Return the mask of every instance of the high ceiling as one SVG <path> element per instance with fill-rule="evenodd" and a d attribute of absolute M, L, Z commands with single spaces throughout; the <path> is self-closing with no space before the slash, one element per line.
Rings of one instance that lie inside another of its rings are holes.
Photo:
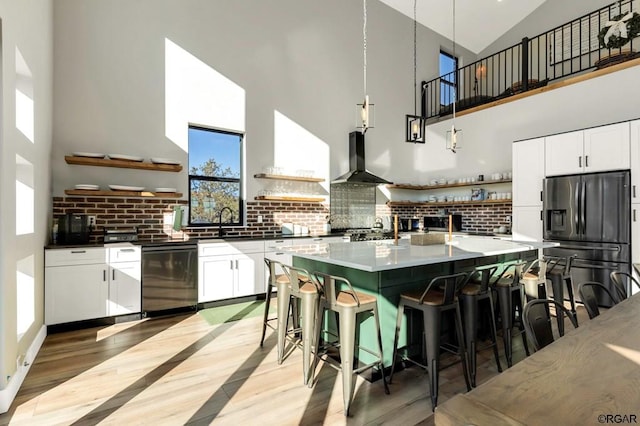
<path fill-rule="evenodd" d="M 456 32 L 456 44 L 460 45 L 477 54 L 526 17 L 547 0 L 455 0 L 456 10 L 455 16 Z M 453 40 L 453 0 L 417 0 L 417 22 L 448 38 Z M 379 0 L 384 3 L 413 19 L 413 0 Z"/>

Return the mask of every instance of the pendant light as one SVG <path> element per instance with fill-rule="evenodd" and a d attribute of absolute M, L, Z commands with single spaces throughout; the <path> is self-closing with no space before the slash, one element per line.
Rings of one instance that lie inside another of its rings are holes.
<path fill-rule="evenodd" d="M 357 113 L 356 112 L 357 122 L 356 127 L 362 130 L 362 134 L 366 132 L 368 128 L 373 128 L 375 123 L 374 121 L 375 115 L 374 104 L 370 103 L 367 93 L 367 0 L 363 0 L 363 69 L 364 91 L 364 98 L 363 103 L 356 105 Z"/>
<path fill-rule="evenodd" d="M 457 98 L 458 86 L 458 80 L 457 76 L 458 68 L 458 60 L 455 54 L 455 49 L 456 45 L 455 40 L 455 4 L 456 0 L 453 0 L 453 32 L 452 36 L 453 46 L 453 55 L 455 62 L 454 79 L 455 83 L 453 87 L 453 112 L 451 129 L 446 133 L 446 149 L 448 149 L 455 153 L 460 149 L 462 141 L 462 130 L 455 127 L 455 119 Z"/>
<path fill-rule="evenodd" d="M 416 35 L 417 31 L 417 15 L 416 11 L 417 5 L 417 0 L 414 0 L 413 11 L 413 66 L 414 88 L 414 115 L 406 115 L 406 141 L 416 143 L 425 143 L 426 139 L 425 134 L 425 118 L 417 115 L 417 76 L 416 78 L 417 70 L 417 39 Z"/>

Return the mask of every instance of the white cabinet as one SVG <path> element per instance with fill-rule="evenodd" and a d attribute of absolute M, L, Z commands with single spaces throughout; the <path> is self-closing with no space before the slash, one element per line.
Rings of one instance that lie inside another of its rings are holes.
<path fill-rule="evenodd" d="M 583 173 L 625 169 L 630 168 L 629 123 L 626 122 L 549 136 L 545 138 L 545 166 L 546 176 Z"/>
<path fill-rule="evenodd" d="M 631 155 L 630 163 L 631 171 L 631 179 L 632 187 L 631 189 L 632 203 L 640 203 L 640 120 L 637 120 L 630 122 L 630 141 L 631 145 L 630 149 Z M 640 253 L 640 244 L 638 250 Z"/>
<path fill-rule="evenodd" d="M 631 228 L 631 239 L 632 263 L 640 263 L 640 203 L 633 203 L 631 206 L 631 221 L 632 219 Z"/>
<path fill-rule="evenodd" d="M 107 259 L 107 251 L 103 248 L 59 249 L 45 251 L 45 324 L 50 325 L 104 317 L 108 315 L 108 302 L 109 285 Z"/>
<path fill-rule="evenodd" d="M 109 247 L 108 251 L 109 255 L 109 280 L 108 315 L 113 316 L 141 312 L 141 247 Z"/>
<path fill-rule="evenodd" d="M 109 316 L 141 312 L 141 281 L 140 248 L 128 245 L 108 248 L 95 248 L 53 249 L 45 251 L 45 323 L 49 325 L 100 318 Z"/>
<path fill-rule="evenodd" d="M 247 242 L 217 242 L 211 243 L 203 242 L 199 244 L 198 299 L 199 303 L 263 293 L 265 289 L 264 272 L 264 241 L 249 241 Z"/>
<path fill-rule="evenodd" d="M 541 214 L 542 210 L 542 206 L 513 206 L 512 227 L 512 239 L 516 241 L 542 241 L 543 235 L 543 223 Z"/>
<path fill-rule="evenodd" d="M 545 138 L 538 138 L 513 143 L 512 148 L 512 159 L 513 177 L 512 182 L 513 202 L 513 206 L 531 206 L 542 205 L 542 200 L 543 180 L 545 177 Z"/>

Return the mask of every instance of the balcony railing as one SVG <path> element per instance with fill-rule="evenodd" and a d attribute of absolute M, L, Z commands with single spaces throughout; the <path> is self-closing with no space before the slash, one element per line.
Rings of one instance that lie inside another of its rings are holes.
<path fill-rule="evenodd" d="M 422 81 L 422 115 L 428 119 L 446 116 L 453 112 L 453 99 L 457 99 L 456 112 L 508 97 L 544 86 L 551 81 L 557 80 L 596 68 L 600 68 L 640 56 L 634 49 L 634 38 L 619 48 L 601 48 L 599 35 L 612 19 L 633 11 L 637 12 L 639 0 L 627 0 L 617 2 L 590 13 L 531 38 L 523 37 L 522 42 L 460 68 L 453 72 L 429 81 Z"/>

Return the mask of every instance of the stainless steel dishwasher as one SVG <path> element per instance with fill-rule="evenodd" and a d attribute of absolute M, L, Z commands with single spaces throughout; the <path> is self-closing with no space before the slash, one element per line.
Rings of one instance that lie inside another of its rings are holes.
<path fill-rule="evenodd" d="M 142 245 L 142 317 L 170 314 L 197 309 L 198 289 L 197 273 L 198 269 L 197 258 L 197 243 L 191 243 L 187 244 L 179 243 Z"/>

